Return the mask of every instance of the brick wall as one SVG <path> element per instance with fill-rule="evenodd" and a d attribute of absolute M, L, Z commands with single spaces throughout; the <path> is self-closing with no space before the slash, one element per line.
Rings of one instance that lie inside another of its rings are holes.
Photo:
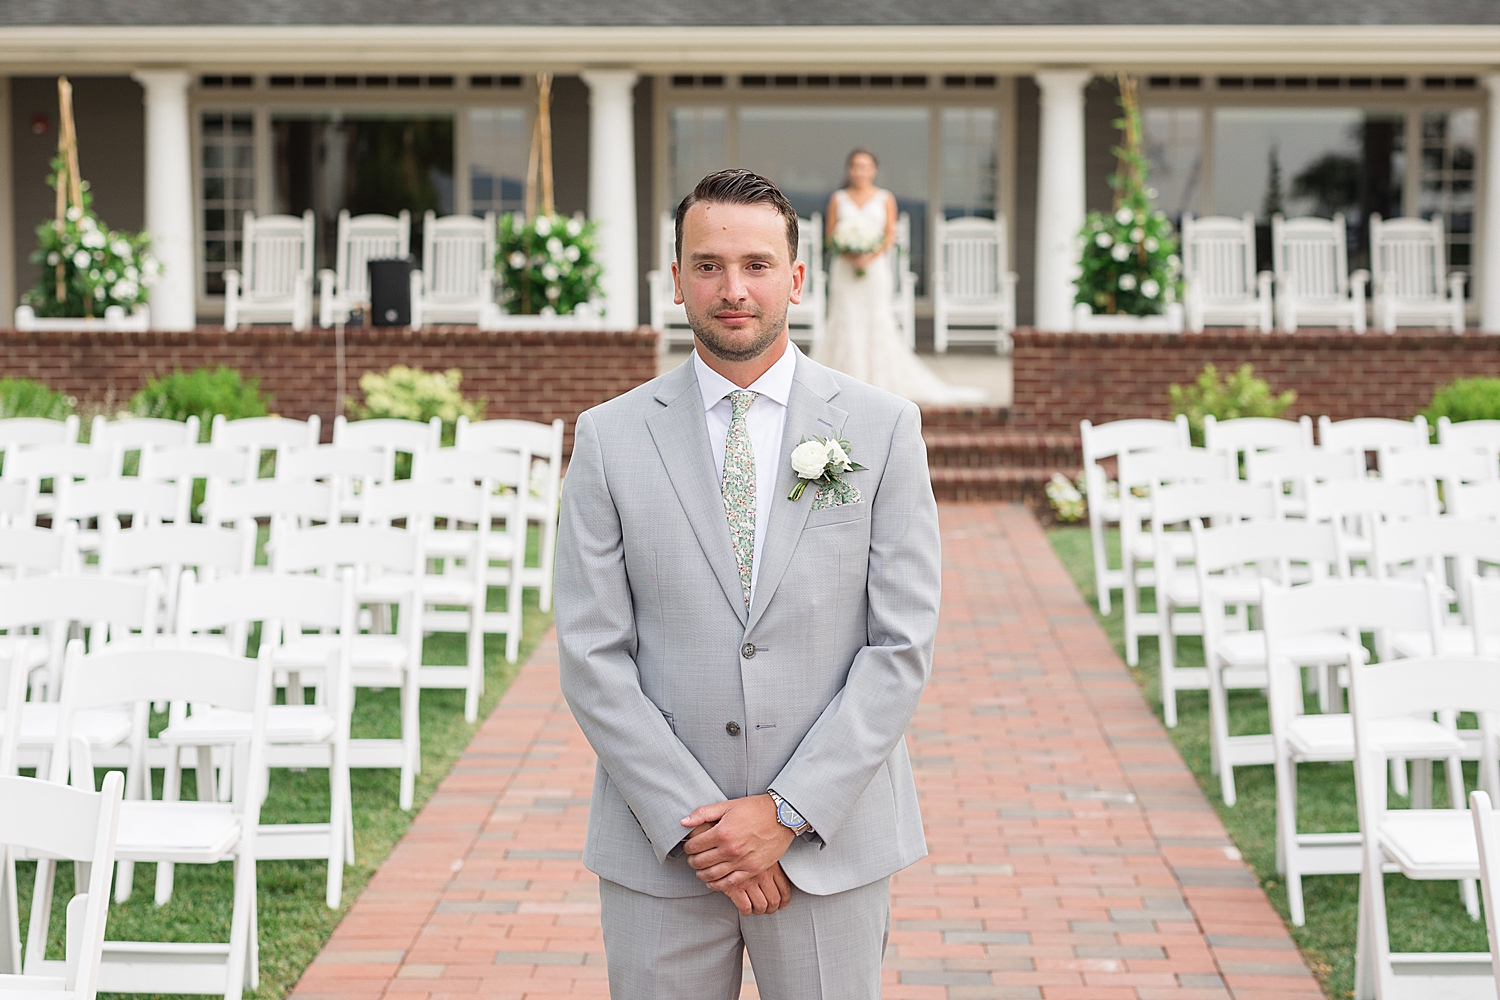
<path fill-rule="evenodd" d="M 1048 333 L 1022 329 L 1014 334 L 1014 398 L 1010 415 L 1011 426 L 1026 430 L 1075 432 L 1081 418 L 1099 422 L 1134 417 L 1168 417 L 1168 386 L 1192 382 L 1207 362 L 1227 373 L 1248 361 L 1276 392 L 1292 389 L 1299 395 L 1287 415 L 1327 415 L 1334 419 L 1370 416 L 1408 418 L 1428 406 L 1435 389 L 1457 378 L 1482 375 L 1500 376 L 1500 336 L 1427 331 L 1356 335 L 1326 329 L 1266 334 L 1236 330 L 1174 335 Z"/>
<path fill-rule="evenodd" d="M 365 371 L 383 371 L 396 363 L 433 370 L 462 369 L 464 394 L 486 399 L 486 416 L 548 421 L 561 416 L 567 423 L 567 447 L 570 451 L 573 423 L 578 413 L 656 376 L 656 333 L 645 328 L 630 332 L 480 332 L 470 326 L 433 326 L 416 333 L 404 328 L 354 328 L 345 332 L 346 393 L 358 396 L 358 379 Z M 283 325 L 226 331 L 208 326 L 186 333 L 71 333 L 0 331 L 0 374 L 35 378 L 92 404 L 110 400 L 121 407 L 151 374 L 224 365 L 261 379 L 261 387 L 272 399 L 273 411 L 296 419 L 320 413 L 328 438 L 337 404 L 337 362 L 334 330 L 295 332 Z"/>

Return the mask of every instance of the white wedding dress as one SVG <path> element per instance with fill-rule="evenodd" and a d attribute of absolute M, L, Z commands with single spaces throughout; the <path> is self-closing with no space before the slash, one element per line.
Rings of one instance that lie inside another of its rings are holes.
<path fill-rule="evenodd" d="M 854 265 L 842 254 L 832 256 L 827 320 L 824 338 L 812 355 L 818 362 L 918 403 L 941 404 L 981 404 L 986 396 L 982 389 L 948 384 L 930 370 L 905 343 L 897 328 L 894 305 L 895 279 L 891 248 L 867 264 L 863 278 L 857 275 Z M 881 190 L 861 207 L 842 189 L 835 194 L 839 218 L 861 213 L 882 232 L 886 229 L 888 191 Z"/>

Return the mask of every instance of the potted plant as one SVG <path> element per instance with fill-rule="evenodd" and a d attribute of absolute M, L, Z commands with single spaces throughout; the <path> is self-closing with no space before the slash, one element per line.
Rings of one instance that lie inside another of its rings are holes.
<path fill-rule="evenodd" d="M 1122 117 L 1115 125 L 1123 131 L 1122 145 L 1116 148 L 1117 170 L 1111 179 L 1115 193 L 1113 211 L 1090 213 L 1080 234 L 1081 249 L 1073 327 L 1080 332 L 1180 332 L 1183 328 L 1183 310 L 1179 301 L 1180 269 L 1176 238 L 1167 216 L 1151 206 L 1155 192 L 1145 185 L 1149 166 L 1141 151 L 1141 120 L 1136 95 L 1136 81 L 1123 73 L 1119 78 Z"/>
<path fill-rule="evenodd" d="M 159 264 L 149 252 L 149 237 L 144 233 L 135 234 L 110 229 L 92 212 L 90 190 L 80 176 L 69 81 L 63 76 L 58 80 L 60 105 L 59 148 L 48 183 L 56 190 L 56 217 L 37 228 L 39 246 L 30 259 L 43 267 L 35 287 L 25 294 L 14 315 L 17 330 L 145 330 L 149 328 L 148 290 L 159 274 Z"/>

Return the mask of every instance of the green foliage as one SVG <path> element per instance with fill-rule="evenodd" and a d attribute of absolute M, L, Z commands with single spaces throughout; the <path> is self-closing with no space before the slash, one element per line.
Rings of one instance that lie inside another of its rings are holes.
<path fill-rule="evenodd" d="M 1500 419 L 1500 378 L 1476 377 L 1454 381 L 1436 392 L 1430 405 L 1423 413 L 1435 433 L 1438 418 L 1446 417 L 1453 422 L 1484 419 Z"/>
<path fill-rule="evenodd" d="M 22 299 L 41 317 L 102 317 L 106 308 L 118 305 L 128 313 L 146 300 L 148 290 L 160 273 L 160 265 L 148 251 L 150 240 L 146 232 L 135 234 L 110 229 L 93 214 L 90 194 L 86 183 L 82 184 L 82 206 L 69 206 L 60 229 L 55 221 L 45 222 L 37 228 L 38 248 L 31 256 L 31 262 L 43 265 L 36 284 Z M 55 185 L 62 162 L 55 159 L 48 185 Z M 61 269 L 63 297 L 58 301 L 58 271 Z"/>
<path fill-rule="evenodd" d="M 462 415 L 474 420 L 482 419 L 485 400 L 467 400 L 460 391 L 462 372 L 456 368 L 443 372 L 432 372 L 396 364 L 385 373 L 365 372 L 359 383 L 364 396 L 363 404 L 352 397 L 346 399 L 345 408 L 354 419 L 390 418 L 429 421 L 435 416 L 443 421 L 444 444 L 451 444 L 458 417 Z"/>
<path fill-rule="evenodd" d="M 1222 379 L 1215 365 L 1207 364 L 1194 383 L 1186 387 L 1174 384 L 1169 387 L 1172 415 L 1186 414 L 1189 421 L 1193 443 L 1202 446 L 1204 417 L 1211 414 L 1219 421 L 1247 417 L 1278 417 L 1296 400 L 1296 393 L 1290 390 L 1274 395 L 1267 382 L 1253 376 L 1253 366 L 1245 363 L 1226 379 Z"/>
<path fill-rule="evenodd" d="M 221 366 L 216 369 L 200 368 L 188 373 L 179 370 L 169 375 L 152 377 L 130 400 L 129 411 L 132 416 L 184 420 L 195 414 L 200 420 L 200 440 L 207 442 L 213 417 L 221 413 L 228 419 L 263 416 L 268 413 L 268 402 L 259 389 L 259 378 L 243 379 L 238 370 Z"/>
<path fill-rule="evenodd" d="M 1112 213 L 1090 212 L 1080 234 L 1082 249 L 1075 302 L 1088 305 L 1096 314 L 1157 315 L 1178 297 L 1180 265 L 1175 234 L 1165 214 L 1150 207 L 1156 192 L 1145 185 L 1149 166 L 1140 149 L 1141 122 L 1132 81 L 1122 77 L 1120 103 L 1125 115 L 1114 123 L 1124 134 L 1123 144 L 1114 150 L 1120 165 L 1111 180 L 1115 188 L 1115 208 Z"/>
<path fill-rule="evenodd" d="M 581 304 L 596 303 L 604 297 L 600 284 L 601 267 L 597 262 L 596 224 L 579 216 L 541 215 L 529 223 L 520 213 L 508 213 L 501 218 L 496 266 L 501 282 L 501 301 L 506 311 L 513 314 L 570 314 Z"/>
<path fill-rule="evenodd" d="M 0 381 L 0 419 L 15 418 L 37 418 L 61 420 L 75 412 L 76 399 L 35 380 L 23 378 L 2 377 Z"/>

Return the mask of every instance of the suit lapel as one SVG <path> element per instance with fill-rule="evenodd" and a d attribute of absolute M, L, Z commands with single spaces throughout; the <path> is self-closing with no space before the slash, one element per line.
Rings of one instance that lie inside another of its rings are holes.
<path fill-rule="evenodd" d="M 762 545 L 761 560 L 746 629 L 753 627 L 767 606 L 785 573 L 811 510 L 814 493 L 811 488 L 795 503 L 787 498 L 798 480 L 790 464 L 791 451 L 804 439 L 829 437 L 842 431 L 848 413 L 827 401 L 838 393 L 838 385 L 826 370 L 805 358 L 798 356 L 796 373 L 789 398 L 775 490 L 767 533 Z"/>
<path fill-rule="evenodd" d="M 743 624 L 746 619 L 746 610 L 719 483 L 715 479 L 716 466 L 707 434 L 706 419 L 691 359 L 664 378 L 655 398 L 667 405 L 647 419 L 647 424 L 681 505 L 726 597 Z"/>

